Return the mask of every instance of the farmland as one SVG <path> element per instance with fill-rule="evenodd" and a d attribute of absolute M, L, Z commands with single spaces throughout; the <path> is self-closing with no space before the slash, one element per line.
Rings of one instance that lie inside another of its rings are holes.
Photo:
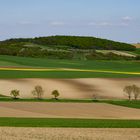
<path fill-rule="evenodd" d="M 95 45 L 91 38 L 76 38 L 81 42 L 77 42 L 73 36 L 72 39 L 72 45 L 66 38 L 68 37 L 62 37 L 61 44 L 57 42 L 50 42 L 50 44 L 46 45 L 46 40 L 48 44 L 48 38 L 43 42 L 44 38 L 24 40 L 9 40 L 2 43 L 0 59 L 0 83 L 1 87 L 0 100 L 0 126 L 9 127 L 66 127 L 63 129 L 70 128 L 72 132 L 74 128 L 140 128 L 139 120 L 140 118 L 139 101 L 127 101 L 124 95 L 123 89 L 125 86 L 135 84 L 139 87 L 140 79 L 140 71 L 139 50 L 132 45 L 115 42 L 111 42 L 107 40 L 101 40 L 101 44 L 102 50 L 96 46 L 99 42 Z M 43 87 L 43 100 L 36 100 L 31 93 L 36 85 L 39 85 Z M 12 89 L 16 89 L 20 91 L 19 99 L 15 100 L 9 96 Z M 60 94 L 59 100 L 54 100 L 51 94 L 53 90 L 58 90 Z M 80 43 L 84 41 L 80 39 L 90 40 L 85 49 L 85 45 Z M 110 42 L 113 46 L 108 49 L 108 42 Z M 96 95 L 98 99 L 94 100 L 93 95 Z M 91 49 L 90 45 L 94 45 Z M 58 39 L 60 37 L 54 37 Z"/>
<path fill-rule="evenodd" d="M 133 2 L 133 0 L 117 1 L 110 0 L 106 1 L 100 0 L 68 0 L 55 0 L 51 1 L 47 0 L 25 0 L 21 1 L 15 0 L 10 1 L 6 0 L 4 1 L 0 0 L 0 13 L 1 17 L 0 24 L 0 140 L 140 140 L 140 37 L 140 11 L 140 1 Z"/>
<path fill-rule="evenodd" d="M 0 117 L 10 117 L 23 118 L 21 117 L 28 118 L 64 118 L 91 119 L 122 119 L 135 120 L 139 120 L 140 116 L 140 111 L 139 109 L 131 108 L 120 106 L 118 106 L 106 103 L 95 103 L 97 102 L 89 103 L 71 103 L 47 102 L 28 102 L 24 101 L 26 102 L 0 102 L 0 108 L 1 112 L 0 113 Z M 119 114 L 118 112 L 119 109 Z"/>
<path fill-rule="evenodd" d="M 127 61 L 92 61 L 68 60 L 57 60 L 51 59 L 31 58 L 18 57 L 10 56 L 0 56 L 0 67 L 1 65 L 0 73 L 0 77 L 3 78 L 85 78 L 110 77 L 118 77 L 122 78 L 129 77 L 138 77 L 140 76 L 139 72 L 140 72 L 139 62 Z M 20 70 L 22 71 L 16 70 L 9 70 L 13 68 L 13 67 L 22 68 L 29 68 L 40 69 L 35 71 L 34 70 L 26 71 L 23 69 Z M 4 67 L 8 67 L 9 69 L 3 69 L 1 68 L 6 68 Z M 46 68 L 46 71 L 42 70 Z"/>
<path fill-rule="evenodd" d="M 43 99 L 51 99 L 53 96 L 51 94 L 52 91 L 57 89 L 60 93 L 60 99 L 68 99 L 66 100 L 75 99 L 79 99 L 77 100 L 84 99 L 88 99 L 92 100 L 93 99 L 93 95 L 96 94 L 99 100 L 100 99 L 113 99 L 118 100 L 123 99 L 127 99 L 127 98 L 124 94 L 123 90 L 125 86 L 134 84 L 138 86 L 140 86 L 140 78 L 123 78 L 125 79 L 119 78 L 91 78 L 65 79 L 56 79 L 34 78 L 25 78 L 21 79 L 0 79 L 1 90 L 1 94 L 6 96 L 10 96 L 10 91 L 14 89 L 16 89 L 20 90 L 20 94 L 19 98 L 28 99 L 34 98 L 34 97 L 31 92 L 34 88 L 37 85 L 41 85 L 43 89 L 44 93 L 43 95 Z"/>
<path fill-rule="evenodd" d="M 0 118 L 0 122 L 1 126 L 22 127 L 49 127 L 72 128 L 140 128 L 140 121 L 138 120 L 126 120 L 104 119 L 64 119 L 60 118 L 55 119 L 49 118 Z"/>
<path fill-rule="evenodd" d="M 53 140 L 74 140 L 72 139 L 81 140 L 87 140 L 108 139 L 106 140 L 113 139 L 126 140 L 139 140 L 140 134 L 140 130 L 136 128 L 96 128 L 31 128 L 27 127 L 29 128 L 22 127 L 24 128 L 18 127 L 15 128 L 11 127 L 1 127 L 0 130 L 0 138 L 6 140 L 13 139 L 17 139 L 17 140 L 22 138 L 22 140 L 32 140 L 37 139 L 42 140 L 46 139 Z"/>

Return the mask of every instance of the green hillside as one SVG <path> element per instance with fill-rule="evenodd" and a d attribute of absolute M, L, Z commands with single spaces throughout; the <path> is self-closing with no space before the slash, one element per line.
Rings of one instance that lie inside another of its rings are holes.
<path fill-rule="evenodd" d="M 41 37 L 30 39 L 12 39 L 4 41 L 5 43 L 9 43 L 26 42 L 30 42 L 42 45 L 54 45 L 69 46 L 70 48 L 83 49 L 96 49 L 113 50 L 127 50 L 125 51 L 135 50 L 135 46 L 134 46 L 130 44 L 118 42 L 113 41 L 105 39 L 102 39 L 93 37 L 89 37 L 73 36 L 50 36 L 48 37 Z"/>
<path fill-rule="evenodd" d="M 25 39 L 13 39 L 2 41 L 0 43 L 0 55 L 9 55 L 14 56 L 29 57 L 44 58 L 59 59 L 80 60 L 138 60 L 140 59 L 139 54 L 134 52 L 137 52 L 135 46 L 129 44 L 112 41 L 111 40 L 101 39 L 93 37 L 89 37 L 69 36 L 52 36 L 48 37 L 33 38 Z M 113 53 L 113 51 L 111 51 L 107 53 L 103 53 L 104 51 L 105 50 L 115 50 L 124 51 L 121 53 Z M 128 56 L 129 52 L 134 54 L 134 56 L 130 55 L 129 54 Z M 96 50 L 100 50 L 100 52 L 98 51 Z M 126 51 L 128 52 L 126 55 Z"/>
<path fill-rule="evenodd" d="M 48 36 L 50 37 L 28 38 L 11 39 L 0 42 L 0 78 L 85 78 L 108 77 L 115 77 L 119 78 L 124 77 L 124 78 L 129 77 L 140 77 L 140 71 L 139 62 L 140 58 L 139 54 L 139 50 L 134 47 L 133 45 L 125 43 L 117 42 L 109 40 L 92 37 L 68 36 Z"/>

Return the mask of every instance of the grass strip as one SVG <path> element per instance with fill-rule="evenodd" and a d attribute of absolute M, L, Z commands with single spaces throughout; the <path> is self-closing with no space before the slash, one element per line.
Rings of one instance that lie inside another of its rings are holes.
<path fill-rule="evenodd" d="M 62 103 L 60 102 L 67 103 L 87 103 L 100 102 L 98 100 L 86 99 L 57 99 L 59 100 L 51 99 L 37 99 L 33 98 L 29 99 L 31 98 L 27 99 L 26 98 L 24 99 L 19 99 L 21 98 L 17 99 L 14 99 L 10 97 L 0 97 L 0 102 L 52 102 L 56 103 L 54 102 L 60 103 L 58 102 Z"/>
<path fill-rule="evenodd" d="M 0 78 L 7 79 L 12 78 L 16 79 L 14 78 L 56 78 L 54 79 L 58 78 L 62 78 L 66 79 L 75 78 L 136 78 L 140 77 L 140 73 L 139 75 L 127 74 L 110 73 L 92 72 L 85 72 L 79 71 L 81 72 L 75 71 L 18 71 L 14 70 L 12 71 L 4 70 L 0 70 Z"/>
<path fill-rule="evenodd" d="M 99 119 L 71 119 L 53 118 L 0 118 L 0 126 L 3 127 L 37 127 L 58 127 L 75 128 L 140 128 L 140 120 L 123 120 Z"/>

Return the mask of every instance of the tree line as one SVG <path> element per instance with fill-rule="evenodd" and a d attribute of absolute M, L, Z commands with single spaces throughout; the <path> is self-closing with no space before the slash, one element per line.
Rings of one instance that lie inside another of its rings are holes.
<path fill-rule="evenodd" d="M 134 84 L 134 85 L 125 86 L 123 90 L 125 94 L 124 94 L 126 98 L 127 96 L 127 98 L 130 102 L 132 99 L 137 100 L 140 98 L 140 87 L 138 87 L 138 86 Z M 35 86 L 33 91 L 31 91 L 32 95 L 36 97 L 34 98 L 40 99 L 38 100 L 42 99 L 44 92 L 44 91 L 42 87 L 43 86 L 38 85 L 36 86 Z M 10 95 L 13 96 L 13 99 L 19 99 L 16 97 L 20 96 L 20 91 L 16 89 L 12 90 L 10 93 Z M 57 100 L 59 99 L 57 98 L 61 95 L 60 94 L 58 90 L 53 90 L 51 94 L 53 97 L 54 95 L 54 99 Z M 93 98 L 94 100 L 98 100 L 99 96 L 98 94 L 93 93 Z"/>
<path fill-rule="evenodd" d="M 31 91 L 31 92 L 33 96 L 39 100 L 42 99 L 44 92 L 43 88 L 41 87 L 43 86 L 38 85 L 36 86 L 35 87 L 33 91 Z M 20 91 L 16 89 L 12 90 L 11 90 L 10 94 L 13 98 L 14 99 L 18 99 L 18 96 L 20 96 Z M 60 92 L 59 94 L 58 90 L 53 90 L 51 94 L 53 97 L 54 95 L 54 99 L 57 100 L 58 100 L 59 95 L 60 97 Z"/>

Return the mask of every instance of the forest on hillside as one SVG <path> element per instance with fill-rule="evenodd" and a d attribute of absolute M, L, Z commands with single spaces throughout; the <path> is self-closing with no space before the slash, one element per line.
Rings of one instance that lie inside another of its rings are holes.
<path fill-rule="evenodd" d="M 119 50 L 132 51 L 136 49 L 136 47 L 130 44 L 118 42 L 105 39 L 102 39 L 94 37 L 90 37 L 72 36 L 51 36 L 47 37 L 42 37 L 34 38 L 30 38 L 22 39 L 24 38 L 15 39 L 11 39 L 0 42 L 2 45 L 2 43 L 7 44 L 11 44 L 24 42 L 28 42 L 37 44 L 42 45 L 64 45 L 68 46 L 72 48 L 81 49 L 88 49 L 111 50 Z"/>

